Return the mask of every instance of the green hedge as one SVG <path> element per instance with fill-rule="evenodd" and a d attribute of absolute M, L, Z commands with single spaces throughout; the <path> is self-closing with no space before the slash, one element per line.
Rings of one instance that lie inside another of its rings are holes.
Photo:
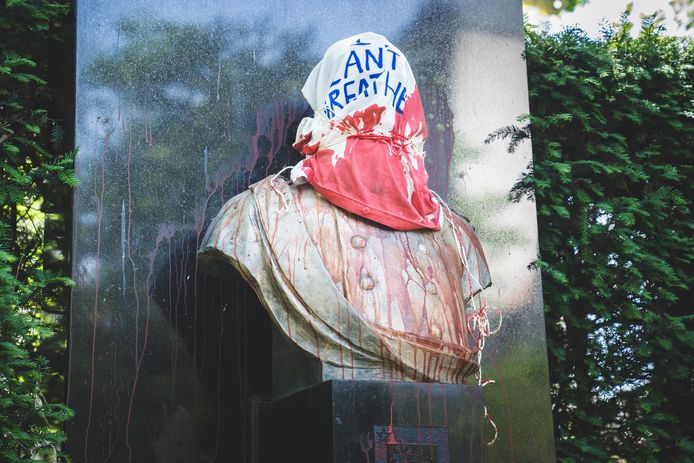
<path fill-rule="evenodd" d="M 530 196 L 537 203 L 540 238 L 540 259 L 534 264 L 542 270 L 556 441 L 559 461 L 625 461 L 694 462 L 692 435 L 693 371 L 692 293 L 692 165 L 694 161 L 694 48 L 692 40 L 667 37 L 651 18 L 644 21 L 639 36 L 633 39 L 625 17 L 621 24 L 605 30 L 600 39 L 591 39 L 577 28 L 554 35 L 527 27 L 526 43 L 531 115 L 519 119 L 524 125 L 501 128 L 488 139 L 510 139 L 509 151 L 532 134 L 534 164 L 511 192 L 512 200 Z"/>
<path fill-rule="evenodd" d="M 52 351 L 65 350 L 65 343 L 51 344 L 51 337 L 62 327 L 54 322 L 61 316 L 61 307 L 56 307 L 62 289 L 72 282 L 52 272 L 45 231 L 48 193 L 77 184 L 72 168 L 72 155 L 58 155 L 63 143 L 61 126 L 48 111 L 58 90 L 47 82 L 51 47 L 66 35 L 62 23 L 69 9 L 68 2 L 38 0 L 28 1 L 8 0 L 0 5 L 0 154 L 0 462 L 51 461 L 62 459 L 60 448 L 65 438 L 61 425 L 72 416 L 72 410 L 60 403 L 65 397 L 56 397 L 55 383 L 60 376 L 46 358 L 48 345 Z"/>

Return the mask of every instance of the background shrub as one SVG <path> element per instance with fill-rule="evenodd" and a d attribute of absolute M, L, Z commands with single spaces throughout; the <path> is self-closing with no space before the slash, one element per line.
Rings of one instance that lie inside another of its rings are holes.
<path fill-rule="evenodd" d="M 667 37 L 652 17 L 644 21 L 639 36 L 633 39 L 625 16 L 621 24 L 604 30 L 601 38 L 594 40 L 575 27 L 554 35 L 530 28 L 526 29 L 526 49 L 530 94 L 530 115 L 519 120 L 526 125 L 505 127 L 490 135 L 489 142 L 502 137 L 510 141 L 509 151 L 532 134 L 534 164 L 510 193 L 512 198 L 533 197 L 537 204 L 540 235 L 540 258 L 533 264 L 542 269 L 555 432 L 560 461 L 614 461 L 615 456 L 629 461 L 694 462 L 689 406 L 693 401 L 692 277 L 692 165 L 694 161 L 694 52 L 692 40 Z"/>
<path fill-rule="evenodd" d="M 66 344 L 62 329 L 67 298 L 64 289 L 72 281 L 58 275 L 66 261 L 64 251 L 69 240 L 64 211 L 69 208 L 69 190 L 77 181 L 72 170 L 73 153 L 61 154 L 65 148 L 63 118 L 71 104 L 55 109 L 70 94 L 59 88 L 60 82 L 54 63 L 60 43 L 66 34 L 63 24 L 69 10 L 67 2 L 41 0 L 37 1 L 7 1 L 0 5 L 0 175 L 0 462 L 32 461 L 56 461 L 61 458 L 60 445 L 66 438 L 60 425 L 72 416 L 72 411 L 64 405 L 63 375 L 56 371 L 66 350 Z"/>

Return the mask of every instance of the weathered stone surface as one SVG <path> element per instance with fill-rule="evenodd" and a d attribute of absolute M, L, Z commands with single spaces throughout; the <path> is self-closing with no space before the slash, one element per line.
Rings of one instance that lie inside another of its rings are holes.
<path fill-rule="evenodd" d="M 481 247 L 470 224 L 448 210 L 441 231 L 394 231 L 336 208 L 307 185 L 294 186 L 279 178 L 272 180 L 268 177 L 228 202 L 213 221 L 201 243 L 202 265 L 211 266 L 225 261 L 236 267 L 250 283 L 284 335 L 323 363 L 322 378 L 374 378 L 459 383 L 476 369 L 476 347 L 467 332 L 465 303 L 471 296 L 490 284 L 489 273 Z"/>

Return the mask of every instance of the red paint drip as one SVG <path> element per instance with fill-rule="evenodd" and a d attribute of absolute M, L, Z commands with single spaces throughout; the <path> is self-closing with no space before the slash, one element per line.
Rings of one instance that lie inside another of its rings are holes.
<path fill-rule="evenodd" d="M 431 397 L 431 383 L 426 383 L 425 386 L 428 401 L 429 417 L 429 424 L 427 442 L 431 442 L 433 438 L 432 434 L 433 420 L 432 408 Z"/>
<path fill-rule="evenodd" d="M 138 367 L 137 362 L 139 355 L 139 313 L 140 307 L 137 283 L 136 267 L 131 250 L 131 235 L 132 213 L 132 134 L 129 132 L 128 148 L 127 171 L 128 203 L 127 247 L 128 258 L 132 269 L 132 277 L 133 291 L 135 299 L 135 321 L 134 325 L 135 331 L 135 366 L 136 372 Z M 130 462 L 132 458 L 132 448 L 129 441 L 129 428 L 131 415 L 132 395 L 128 411 L 128 419 L 126 422 L 125 440 Z M 134 394 L 134 385 L 133 390 L 132 394 Z"/>
<path fill-rule="evenodd" d="M 93 310 L 93 320 L 91 350 L 90 381 L 88 407 L 88 414 L 85 432 L 85 443 L 84 454 L 85 462 L 88 462 L 88 454 L 89 436 L 92 416 L 95 374 L 95 355 L 99 292 L 100 276 L 100 262 L 101 226 L 103 215 L 103 202 L 105 186 L 105 156 L 108 151 L 109 134 L 107 134 L 104 141 L 104 149 L 101 155 L 101 176 L 100 174 L 101 186 L 98 194 L 97 209 L 98 213 L 97 232 L 97 246 L 95 258 L 95 294 Z"/>
<path fill-rule="evenodd" d="M 216 408 L 217 412 L 217 419 L 215 452 L 211 460 L 212 462 L 216 461 L 219 453 L 219 446 L 221 427 L 221 372 L 223 368 L 222 361 L 222 341 L 224 333 L 224 311 L 225 307 L 220 307 L 219 314 L 220 314 L 217 359 L 218 359 L 217 372 L 217 392 L 216 396 L 217 406 Z M 219 286 L 219 291 L 220 301 L 223 300 L 223 292 L 221 284 Z"/>
<path fill-rule="evenodd" d="M 446 389 L 445 385 L 441 384 L 440 386 L 443 399 L 444 424 L 444 427 L 448 428 L 448 413 L 447 406 L 446 393 Z"/>
<path fill-rule="evenodd" d="M 395 394 L 392 383 L 389 381 L 389 388 L 392 398 L 390 408 L 390 415 L 389 424 L 387 432 L 386 441 L 387 444 L 398 444 L 398 441 L 395 435 L 393 425 L 393 416 L 394 404 L 396 399 Z"/>
<path fill-rule="evenodd" d="M 412 138 L 416 136 L 420 136 L 426 138 L 428 134 L 420 94 L 417 86 L 414 91 L 406 101 L 404 105 L 402 113 L 398 112 L 395 115 L 395 122 L 392 131 L 395 134 L 408 138 Z"/>
<path fill-rule="evenodd" d="M 132 447 L 129 441 L 129 429 L 132 419 L 134 398 L 136 393 L 141 367 L 147 348 L 151 310 L 151 302 L 152 298 L 151 289 L 152 287 L 151 282 L 154 272 L 154 262 L 161 242 L 165 239 L 170 239 L 173 235 L 173 230 L 165 226 L 159 228 L 159 233 L 155 242 L 155 247 L 150 256 L 149 269 L 146 280 L 147 296 L 145 325 L 142 349 L 136 362 L 134 378 L 129 401 L 125 433 L 126 439 L 126 446 L 128 449 L 128 461 L 132 462 Z"/>

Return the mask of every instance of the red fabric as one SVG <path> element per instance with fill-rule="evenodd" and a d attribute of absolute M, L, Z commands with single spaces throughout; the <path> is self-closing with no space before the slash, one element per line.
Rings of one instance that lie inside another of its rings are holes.
<path fill-rule="evenodd" d="M 416 153 L 410 141 L 414 137 L 425 138 L 427 132 L 419 93 L 416 88 L 405 103 L 402 113 L 396 113 L 395 122 L 389 133 L 375 130 L 386 108 L 375 104 L 347 116 L 343 120 L 334 122 L 334 128 L 347 135 L 343 158 L 334 159 L 335 151 L 329 147 L 321 148 L 319 139 L 312 144 L 311 134 L 300 139 L 293 147 L 308 156 L 303 162 L 303 168 L 307 181 L 330 202 L 346 210 L 396 230 L 439 229 L 440 206 L 427 186 L 428 175 L 425 169 L 422 153 Z M 408 183 L 412 191 L 408 192 Z"/>

